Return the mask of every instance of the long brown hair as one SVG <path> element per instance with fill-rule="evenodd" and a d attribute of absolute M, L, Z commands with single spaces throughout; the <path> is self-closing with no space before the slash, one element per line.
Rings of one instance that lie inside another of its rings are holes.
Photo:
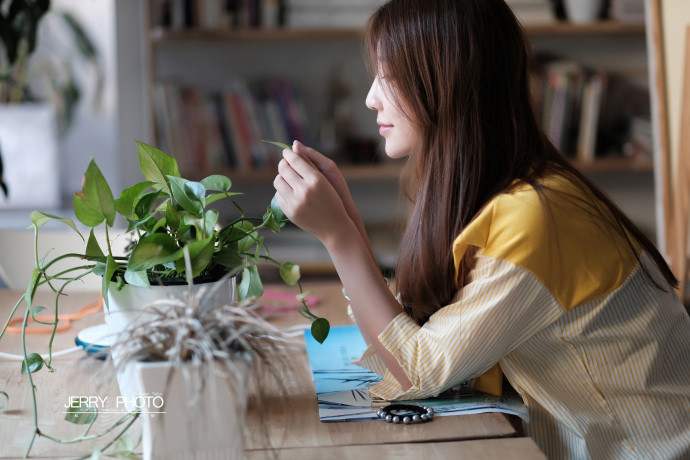
<path fill-rule="evenodd" d="M 403 305 L 417 321 L 423 322 L 434 312 L 449 303 L 457 290 L 451 244 L 478 212 L 495 196 L 510 189 L 515 181 L 532 185 L 545 203 L 544 189 L 538 179 L 555 172 L 567 177 L 603 202 L 611 215 L 607 218 L 613 229 L 626 235 L 631 251 L 635 251 L 633 241 L 638 242 L 651 256 L 670 285 L 677 286 L 677 280 L 654 245 L 605 194 L 569 164 L 540 129 L 532 108 L 529 82 L 530 52 L 526 35 L 510 9 L 503 0 L 392 0 L 380 7 L 368 21 L 365 45 L 374 69 L 385 68 L 386 79 L 395 86 L 396 92 L 422 136 L 422 149 L 408 158 L 402 180 L 403 193 L 414 205 L 399 250 L 395 276 Z"/>

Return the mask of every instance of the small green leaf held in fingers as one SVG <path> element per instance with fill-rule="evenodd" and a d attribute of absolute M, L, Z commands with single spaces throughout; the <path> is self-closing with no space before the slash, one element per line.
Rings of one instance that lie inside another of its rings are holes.
<path fill-rule="evenodd" d="M 281 148 L 282 149 L 291 149 L 291 146 L 281 142 L 275 141 L 261 140 L 264 142 L 275 145 Z"/>

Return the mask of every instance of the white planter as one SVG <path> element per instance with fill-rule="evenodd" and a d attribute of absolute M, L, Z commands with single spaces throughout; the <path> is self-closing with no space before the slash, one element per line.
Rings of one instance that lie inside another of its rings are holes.
<path fill-rule="evenodd" d="M 182 368 L 173 368 L 168 362 L 136 363 L 134 367 L 141 393 L 148 396 L 147 400 L 140 399 L 139 403 L 143 418 L 143 429 L 142 436 L 144 460 L 158 459 L 203 460 L 238 460 L 243 458 L 243 441 L 242 437 L 247 403 L 247 385 L 251 364 L 249 360 L 237 357 L 237 368 L 233 378 L 228 379 L 218 375 L 208 378 L 205 385 L 195 401 L 191 401 L 189 383 L 184 377 Z M 187 369 L 194 375 L 191 366 L 187 365 Z"/>
<path fill-rule="evenodd" d="M 120 333 L 133 324 L 141 324 L 152 316 L 145 310 L 153 301 L 173 298 L 186 299 L 189 289 L 187 285 L 139 287 L 127 284 L 118 292 L 115 283 L 111 283 L 108 293 L 108 305 L 104 305 L 105 321 L 111 342 L 118 342 Z M 211 308 L 221 306 L 235 301 L 235 277 L 216 282 L 194 285 L 195 292 L 199 293 L 202 289 L 209 290 L 209 294 L 203 298 Z M 133 402 L 139 391 L 133 365 L 130 364 L 119 369 L 117 373 L 118 384 L 127 410 L 132 412 L 135 408 Z M 120 355 L 116 347 L 111 349 L 111 355 L 116 369 L 120 364 Z"/>
<path fill-rule="evenodd" d="M 568 20 L 575 23 L 584 23 L 598 20 L 602 5 L 602 0 L 565 0 L 565 7 Z"/>

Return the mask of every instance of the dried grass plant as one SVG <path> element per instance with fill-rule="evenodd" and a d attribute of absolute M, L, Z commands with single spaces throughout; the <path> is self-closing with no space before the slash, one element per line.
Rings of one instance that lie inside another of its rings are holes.
<path fill-rule="evenodd" d="M 215 306 L 205 300 L 212 297 L 219 284 L 215 288 L 204 285 L 198 287 L 188 278 L 189 290 L 186 298 L 173 298 L 158 300 L 142 307 L 146 315 L 144 321 L 132 324 L 111 342 L 111 349 L 116 351 L 119 356 L 117 366 L 112 367 L 116 374 L 133 362 L 171 362 L 168 384 L 174 371 L 181 371 L 186 381 L 190 406 L 194 405 L 213 376 L 219 375 L 229 383 L 228 387 L 238 395 L 247 395 L 246 389 L 236 387 L 247 382 L 243 377 L 244 368 L 249 365 L 251 370 L 250 377 L 253 381 L 249 404 L 260 414 L 266 414 L 264 402 L 272 399 L 277 390 L 288 406 L 291 402 L 285 398 L 295 380 L 294 369 L 289 363 L 289 355 L 304 349 L 296 340 L 289 338 L 259 315 L 259 305 L 252 299 Z M 259 416 L 260 430 L 268 445 L 272 447 L 265 417 Z M 185 253 L 185 259 L 189 264 L 189 256 Z M 211 387 L 212 396 L 215 390 Z"/>

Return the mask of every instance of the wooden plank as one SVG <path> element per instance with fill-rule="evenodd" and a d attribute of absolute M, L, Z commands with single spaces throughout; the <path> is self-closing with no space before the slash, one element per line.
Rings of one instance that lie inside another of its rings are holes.
<path fill-rule="evenodd" d="M 307 448 L 284 449 L 277 451 L 276 460 L 321 460 L 325 458 L 344 460 L 376 459 L 381 460 L 414 460 L 437 459 L 472 460 L 479 458 L 483 460 L 526 459 L 547 459 L 531 438 L 511 438 L 509 439 L 477 440 L 461 442 L 449 442 L 384 445 Z M 247 451 L 246 460 L 272 458 L 270 451 Z"/>

